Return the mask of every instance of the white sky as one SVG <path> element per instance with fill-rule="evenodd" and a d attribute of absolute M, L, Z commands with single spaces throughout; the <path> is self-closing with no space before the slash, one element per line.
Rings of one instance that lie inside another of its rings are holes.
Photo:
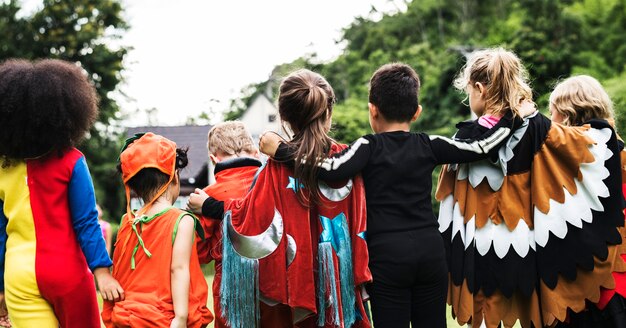
<path fill-rule="evenodd" d="M 379 12 L 397 11 L 398 7 L 405 9 L 405 0 L 249 0 L 121 0 L 125 5 L 125 17 L 130 26 L 119 43 L 132 47 L 125 61 L 124 81 L 119 87 L 120 93 L 115 95 L 125 116 L 122 126 L 145 125 L 149 121 L 145 109 L 157 108 L 152 124 L 165 125 L 183 124 L 188 117 L 197 117 L 203 112 L 221 112 L 229 108 L 229 99 L 239 97 L 242 86 L 266 80 L 276 65 L 289 62 L 308 53 L 316 52 L 321 60 L 331 60 L 341 53 L 342 46 L 335 43 L 341 36 L 341 29 L 348 26 L 358 16 L 369 16 L 373 5 Z M 41 7 L 41 0 L 22 0 L 25 15 Z"/>
<path fill-rule="evenodd" d="M 379 11 L 389 11 L 395 8 L 392 1 L 384 0 L 322 0 L 312 1 L 290 0 L 227 0 L 223 1 L 203 0 L 127 0 L 126 15 L 130 27 L 121 43 L 134 47 L 127 57 L 125 76 L 127 82 L 119 88 L 132 99 L 120 102 L 124 111 L 128 116 L 123 125 L 129 126 L 146 124 L 147 120 L 145 109 L 157 108 L 156 123 L 163 125 L 183 124 L 189 116 L 197 117 L 200 113 L 212 109 L 218 112 L 228 108 L 229 99 L 236 97 L 243 86 L 267 79 L 275 65 L 291 61 L 307 53 L 316 52 L 321 59 L 331 59 L 341 53 L 341 47 L 334 42 L 340 38 L 342 28 L 350 24 L 356 16 L 367 16 L 373 4 Z"/>

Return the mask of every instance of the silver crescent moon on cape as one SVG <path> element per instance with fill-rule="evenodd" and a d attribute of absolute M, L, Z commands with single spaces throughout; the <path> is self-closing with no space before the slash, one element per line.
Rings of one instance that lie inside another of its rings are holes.
<path fill-rule="evenodd" d="M 338 202 L 343 200 L 348 197 L 353 187 L 353 183 L 352 179 L 349 179 L 345 186 L 336 189 L 329 186 L 324 182 L 320 180 L 318 182 L 318 186 L 321 193 L 323 195 L 328 199 L 332 201 Z"/>
<path fill-rule="evenodd" d="M 287 257 L 287 267 L 289 267 L 292 263 L 295 258 L 297 250 L 297 246 L 296 243 L 294 239 L 291 235 L 288 234 L 286 235 L 288 244 L 287 245 L 287 249 L 286 253 Z"/>
<path fill-rule="evenodd" d="M 250 236 L 243 235 L 237 232 L 232 225 L 230 216 L 226 217 L 225 223 L 227 226 L 228 236 L 236 252 L 243 257 L 251 259 L 260 259 L 266 257 L 274 252 L 277 248 L 283 236 L 284 229 L 283 224 L 283 220 L 281 215 L 276 208 L 275 210 L 273 219 L 269 227 L 261 234 Z"/>

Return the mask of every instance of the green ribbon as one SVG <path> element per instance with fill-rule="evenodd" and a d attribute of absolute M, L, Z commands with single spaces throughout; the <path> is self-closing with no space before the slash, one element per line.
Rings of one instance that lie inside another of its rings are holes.
<path fill-rule="evenodd" d="M 131 260 L 131 269 L 134 270 L 136 266 L 135 260 L 135 256 L 140 246 L 142 247 L 144 252 L 149 259 L 152 255 L 148 249 L 146 248 L 143 240 L 137 228 L 137 224 L 141 224 L 150 222 L 154 217 L 148 217 L 144 215 L 134 219 L 132 225 L 132 229 L 137 237 L 138 241 L 136 245 L 133 250 Z"/>

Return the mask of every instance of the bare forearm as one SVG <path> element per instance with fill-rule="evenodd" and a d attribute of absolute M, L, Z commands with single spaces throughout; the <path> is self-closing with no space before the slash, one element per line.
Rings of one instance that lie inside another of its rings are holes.
<path fill-rule="evenodd" d="M 180 267 L 176 267 L 171 269 L 171 278 L 172 298 L 174 309 L 175 316 L 181 318 L 188 318 L 188 303 L 189 297 L 190 279 L 189 268 Z"/>

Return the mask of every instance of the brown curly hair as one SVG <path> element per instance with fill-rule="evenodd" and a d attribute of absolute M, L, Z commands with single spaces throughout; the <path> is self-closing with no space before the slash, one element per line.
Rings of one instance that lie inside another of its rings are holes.
<path fill-rule="evenodd" d="M 39 157 L 56 152 L 61 152 L 78 144 L 85 136 L 98 116 L 98 98 L 94 87 L 80 67 L 75 64 L 60 60 L 48 60 L 30 61 L 19 59 L 11 59 L 0 64 L 0 161 L 4 167 L 10 164 L 11 160 L 19 160 Z"/>

